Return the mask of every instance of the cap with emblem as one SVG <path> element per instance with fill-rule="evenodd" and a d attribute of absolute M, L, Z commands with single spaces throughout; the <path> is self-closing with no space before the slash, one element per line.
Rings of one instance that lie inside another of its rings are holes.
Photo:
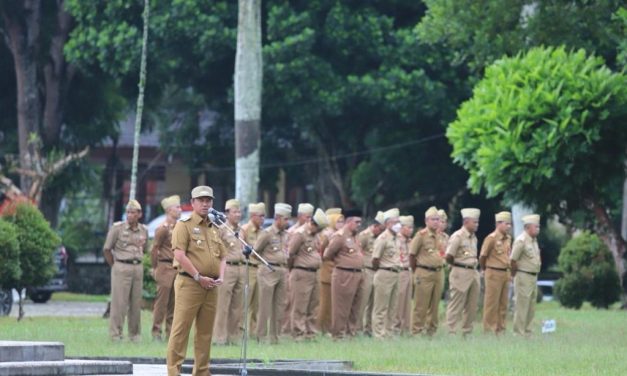
<path fill-rule="evenodd" d="M 297 213 L 299 214 L 312 215 L 314 212 L 314 206 L 308 203 L 302 203 L 298 205 Z"/>
<path fill-rule="evenodd" d="M 330 208 L 325 211 L 326 216 L 327 215 L 338 214 L 342 214 L 342 209 L 340 208 Z"/>
<path fill-rule="evenodd" d="M 414 217 L 411 215 L 407 215 L 409 216 L 400 216 L 399 219 L 400 224 L 404 226 L 413 226 L 414 224 Z"/>
<path fill-rule="evenodd" d="M 447 221 L 448 219 L 448 217 L 446 213 L 443 209 L 439 209 L 438 212 L 439 218 L 440 216 L 441 221 Z"/>
<path fill-rule="evenodd" d="M 524 225 L 531 224 L 539 225 L 540 223 L 540 215 L 535 214 L 531 214 L 522 217 L 522 221 Z"/>
<path fill-rule="evenodd" d="M 503 211 L 496 214 L 495 215 L 495 221 L 498 222 L 507 222 L 511 223 L 512 219 L 512 216 L 510 212 L 506 211 Z"/>
<path fill-rule="evenodd" d="M 425 218 L 438 217 L 439 217 L 439 213 L 436 207 L 435 206 L 431 206 L 425 213 Z"/>
<path fill-rule="evenodd" d="M 142 210 L 140 203 L 136 200 L 132 199 L 134 200 L 131 200 L 127 203 L 126 208 L 128 210 Z"/>
<path fill-rule="evenodd" d="M 355 208 L 353 209 L 348 209 L 343 212 L 345 218 L 356 217 L 361 217 L 362 215 L 362 211 L 356 208 Z"/>
<path fill-rule="evenodd" d="M 384 213 L 382 211 L 378 211 L 376 215 L 374 221 L 380 224 L 384 224 L 385 220 L 384 219 Z"/>
<path fill-rule="evenodd" d="M 196 186 L 191 192 L 191 198 L 193 199 L 201 197 L 207 197 L 214 198 L 213 195 L 213 190 L 211 187 L 207 186 Z"/>
<path fill-rule="evenodd" d="M 248 207 L 249 214 L 264 215 L 265 215 L 265 203 L 261 202 L 257 203 L 250 203 Z"/>
<path fill-rule="evenodd" d="M 480 210 L 475 208 L 463 208 L 465 209 L 461 209 L 461 212 L 462 218 L 467 219 L 465 218 L 472 219 L 479 219 L 480 215 Z"/>
<path fill-rule="evenodd" d="M 329 224 L 329 220 L 326 214 L 319 208 L 317 208 L 313 216 L 313 220 L 316 224 L 318 227 L 323 228 L 328 226 Z"/>
<path fill-rule="evenodd" d="M 285 217 L 291 217 L 292 209 L 292 208 L 289 204 L 283 203 L 276 203 L 274 207 L 274 211 L 275 215 L 279 215 Z"/>
<path fill-rule="evenodd" d="M 236 199 L 230 199 L 226 201 L 225 206 L 225 210 L 238 209 L 240 209 L 240 204 L 238 200 Z"/>
<path fill-rule="evenodd" d="M 393 208 L 388 210 L 383 213 L 384 221 L 390 220 L 391 219 L 398 218 L 400 215 L 399 209 L 397 208 Z"/>
<path fill-rule="evenodd" d="M 180 196 L 176 195 L 173 195 L 162 199 L 161 204 L 162 208 L 165 210 L 172 206 L 175 206 L 180 205 Z"/>

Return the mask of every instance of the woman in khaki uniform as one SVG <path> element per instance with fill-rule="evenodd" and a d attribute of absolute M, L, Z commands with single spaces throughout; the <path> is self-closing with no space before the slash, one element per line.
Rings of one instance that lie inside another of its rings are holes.
<path fill-rule="evenodd" d="M 320 280 L 320 301 L 317 314 L 318 318 L 318 330 L 323 333 L 327 333 L 331 332 L 332 316 L 331 287 L 331 278 L 334 265 L 333 260 L 324 260 L 321 267 L 319 276 Z M 344 218 L 339 208 L 330 208 L 325 212 L 329 221 L 329 226 L 322 231 L 319 236 L 320 237 L 319 244 L 321 244 L 320 251 L 322 257 L 332 235 L 344 226 Z"/>
<path fill-rule="evenodd" d="M 397 242 L 401 257 L 402 269 L 399 274 L 399 291 L 395 325 L 394 330 L 401 335 L 410 333 L 411 317 L 411 307 L 413 292 L 413 287 L 412 274 L 410 266 L 409 253 L 409 243 L 413 234 L 414 226 L 414 216 L 401 216 L 399 219 L 401 225 L 401 229 L 397 237 Z"/>

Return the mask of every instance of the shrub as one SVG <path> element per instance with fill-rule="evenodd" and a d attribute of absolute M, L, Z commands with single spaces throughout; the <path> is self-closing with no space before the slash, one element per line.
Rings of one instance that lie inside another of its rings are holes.
<path fill-rule="evenodd" d="M 19 246 L 15 226 L 11 223 L 0 218 L 0 286 L 14 286 L 20 278 L 22 273 L 20 266 L 20 261 Z"/>

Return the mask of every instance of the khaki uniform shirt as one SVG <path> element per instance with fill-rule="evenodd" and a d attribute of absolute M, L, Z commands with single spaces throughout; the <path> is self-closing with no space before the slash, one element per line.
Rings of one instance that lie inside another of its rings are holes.
<path fill-rule="evenodd" d="M 510 265 L 509 259 L 511 248 L 511 236 L 508 234 L 503 235 L 500 231 L 496 230 L 485 238 L 482 246 L 480 256 L 486 256 L 486 267 L 490 267 L 500 269 L 509 269 Z"/>
<path fill-rule="evenodd" d="M 379 258 L 379 266 L 382 268 L 387 268 L 400 269 L 402 266 L 400 251 L 396 242 L 396 235 L 391 230 L 387 229 L 378 236 L 374 243 L 373 258 Z"/>
<path fill-rule="evenodd" d="M 364 267 L 372 268 L 372 254 L 374 247 L 374 243 L 376 238 L 370 227 L 369 227 L 364 230 L 358 234 L 358 240 L 362 249 L 362 252 L 364 256 Z"/>
<path fill-rule="evenodd" d="M 255 244 L 262 229 L 256 227 L 251 221 L 249 221 L 241 227 L 240 235 L 245 242 L 254 247 Z M 249 264 L 258 264 L 259 262 L 253 254 L 249 259 Z"/>
<path fill-rule="evenodd" d="M 203 218 L 194 212 L 190 218 L 179 221 L 175 226 L 172 232 L 172 250 L 178 249 L 185 252 L 185 254 L 201 275 L 217 279 L 220 275 L 220 261 L 226 257 L 227 251 L 220 237 L 219 230 L 211 222 L 208 218 Z M 178 262 L 175 261 L 175 267 L 179 267 Z"/>
<path fill-rule="evenodd" d="M 288 234 L 292 234 L 293 233 L 300 228 L 305 226 L 308 223 L 306 222 L 302 224 L 301 224 L 298 222 L 297 222 L 291 226 L 286 230 Z"/>
<path fill-rule="evenodd" d="M 524 232 L 518 236 L 514 242 L 511 254 L 511 260 L 516 261 L 518 270 L 535 273 L 539 273 L 541 266 L 540 250 L 538 246 L 537 239 L 533 238 L 526 233 L 528 232 Z"/>
<path fill-rule="evenodd" d="M 410 269 L 409 254 L 409 245 L 410 239 L 399 233 L 397 236 L 397 246 L 399 250 L 399 254 L 401 263 L 404 269 Z"/>
<path fill-rule="evenodd" d="M 225 225 L 220 228 L 220 235 L 221 239 L 225 246 L 227 250 L 227 254 L 226 258 L 228 262 L 244 262 L 245 258 L 243 254 L 243 248 L 242 244 L 238 238 L 233 234 L 233 232 L 237 233 L 241 232 L 241 228 L 238 226 L 232 226 L 228 221 Z M 226 227 L 227 226 L 233 231 L 229 231 Z"/>
<path fill-rule="evenodd" d="M 147 228 L 142 224 L 138 224 L 133 230 L 127 222 L 115 222 L 112 226 L 107 235 L 105 243 L 103 248 L 111 250 L 115 260 L 142 260 L 144 253 L 148 252 L 148 242 L 147 244 L 148 235 Z"/>
<path fill-rule="evenodd" d="M 156 268 L 159 261 L 160 260 L 164 261 L 168 260 L 171 262 L 173 261 L 174 257 L 171 244 L 171 237 L 174 224 L 169 224 L 165 222 L 157 228 L 153 242 L 153 246 L 151 256 L 151 262 L 152 268 Z"/>
<path fill-rule="evenodd" d="M 440 253 L 442 237 L 441 235 L 434 231 L 429 230 L 428 228 L 424 228 L 416 233 L 410 244 L 410 254 L 416 256 L 416 266 L 425 266 L 433 268 L 439 268 L 443 266 L 444 261 Z"/>
<path fill-rule="evenodd" d="M 320 267 L 322 260 L 318 248 L 318 239 L 317 234 L 313 234 L 308 230 L 306 226 L 302 226 L 292 233 L 288 245 L 288 252 L 290 257 L 294 257 L 293 266 L 313 269 L 317 269 Z"/>
<path fill-rule="evenodd" d="M 446 253 L 446 251 L 450 237 L 447 233 L 443 232 L 439 232 L 438 235 L 440 243 L 439 249 L 439 253 L 442 258 L 444 258 Z"/>
<path fill-rule="evenodd" d="M 286 266 L 287 262 L 287 257 L 286 253 L 287 247 L 287 235 L 286 231 L 280 230 L 274 225 L 273 225 L 262 231 L 257 240 L 254 247 L 259 254 L 269 263 L 273 264 L 277 264 L 281 266 Z"/>
<path fill-rule="evenodd" d="M 324 257 L 333 260 L 336 267 L 355 269 L 362 269 L 363 265 L 363 256 L 361 248 L 356 238 L 348 231 L 342 229 L 332 234 L 329 244 L 324 253 Z"/>
<path fill-rule="evenodd" d="M 446 252 L 446 255 L 452 255 L 454 258 L 454 263 L 470 266 L 475 266 L 478 264 L 477 251 L 477 239 L 475 234 L 471 234 L 463 227 L 451 235 Z"/>

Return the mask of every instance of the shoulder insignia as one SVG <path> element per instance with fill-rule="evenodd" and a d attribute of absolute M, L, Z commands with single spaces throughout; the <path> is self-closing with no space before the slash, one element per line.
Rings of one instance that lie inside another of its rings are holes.
<path fill-rule="evenodd" d="M 190 220 L 191 219 L 191 215 L 190 217 L 186 217 L 182 219 L 179 220 L 182 222 L 186 222 Z"/>
<path fill-rule="evenodd" d="M 122 221 L 116 221 L 118 222 L 114 222 L 113 225 L 114 226 L 119 226 L 125 223 Z"/>

